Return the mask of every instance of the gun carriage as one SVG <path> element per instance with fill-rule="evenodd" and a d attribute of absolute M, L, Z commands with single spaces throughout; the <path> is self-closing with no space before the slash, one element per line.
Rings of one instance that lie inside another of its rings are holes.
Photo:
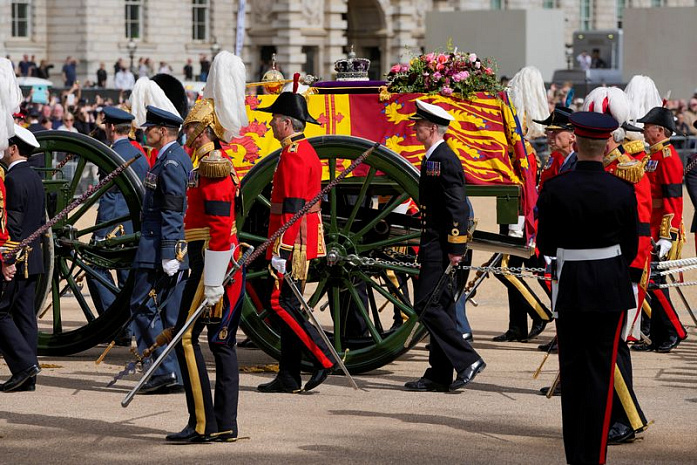
<path fill-rule="evenodd" d="M 327 256 L 311 263 L 305 293 L 311 306 L 332 315 L 325 329 L 351 372 L 365 372 L 387 364 L 416 344 L 425 334 L 412 307 L 412 280 L 418 276 L 414 250 L 419 241 L 418 188 L 420 158 L 423 153 L 408 122 L 416 97 L 447 105 L 458 123 L 449 134 L 448 142 L 462 158 L 468 184 L 468 196 L 496 196 L 497 223 L 512 224 L 531 207 L 525 203 L 526 182 L 517 166 L 526 157 L 514 113 L 504 97 L 479 93 L 466 100 L 436 95 L 388 94 L 373 82 L 357 84 L 317 83 L 314 95 L 308 95 L 309 111 L 323 124 L 306 128 L 306 134 L 324 165 L 323 181 L 325 185 L 377 140 L 383 144 L 322 201 Z M 69 355 L 110 340 L 129 316 L 128 304 L 133 284 L 131 276 L 122 288 L 108 282 L 95 269 L 99 267 L 111 270 L 129 269 L 137 247 L 143 187 L 130 168 L 52 228 L 43 241 L 48 272 L 40 283 L 36 301 L 40 330 L 39 353 L 46 355 Z M 250 124 L 227 148 L 241 176 L 242 206 L 236 221 L 240 240 L 256 246 L 265 240 L 270 206 L 271 181 L 280 149 L 268 126 L 269 114 L 254 111 L 258 106 L 268 106 L 275 95 L 249 96 L 247 100 Z M 56 130 L 36 134 L 47 168 L 42 169 L 50 216 L 64 207 L 85 187 L 85 178 L 97 171 L 108 173 L 124 162 L 114 151 L 90 137 Z M 262 258 L 249 265 L 247 272 L 247 294 L 240 327 L 262 349 L 278 359 L 281 346 L 266 297 L 270 290 L 270 276 L 266 262 Z M 130 214 L 95 225 L 86 214 L 108 190 L 122 193 Z M 525 255 L 531 252 L 524 239 L 515 240 L 499 234 L 475 231 L 470 247 Z M 107 286 L 115 294 L 115 301 L 101 313 L 96 313 L 84 281 L 89 276 Z M 104 228 L 113 230 L 106 240 L 95 242 L 90 239 L 93 232 Z M 129 219 L 133 225 L 133 234 L 122 234 L 118 226 Z"/>

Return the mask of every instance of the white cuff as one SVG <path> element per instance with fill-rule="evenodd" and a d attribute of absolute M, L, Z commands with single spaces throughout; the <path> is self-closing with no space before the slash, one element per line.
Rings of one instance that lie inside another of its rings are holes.
<path fill-rule="evenodd" d="M 206 248 L 204 259 L 204 286 L 220 286 L 222 285 L 229 265 L 232 257 L 232 250 L 222 251 L 214 251 Z"/>

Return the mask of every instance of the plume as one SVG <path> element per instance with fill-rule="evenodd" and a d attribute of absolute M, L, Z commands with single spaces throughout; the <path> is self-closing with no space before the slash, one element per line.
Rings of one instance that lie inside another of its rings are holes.
<path fill-rule="evenodd" d="M 224 139 L 227 143 L 232 139 L 239 136 L 241 129 L 249 124 L 245 107 L 245 93 L 246 71 L 245 65 L 239 57 L 227 51 L 221 51 L 214 58 L 203 93 L 203 98 L 212 98 L 215 103 L 215 112 L 219 123 L 226 130 Z"/>

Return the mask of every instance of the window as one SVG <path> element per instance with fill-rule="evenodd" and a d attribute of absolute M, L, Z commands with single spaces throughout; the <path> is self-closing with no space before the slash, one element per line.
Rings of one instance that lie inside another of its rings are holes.
<path fill-rule="evenodd" d="M 580 30 L 587 31 L 592 29 L 593 8 L 592 1 L 594 0 L 581 0 L 580 5 Z"/>
<path fill-rule="evenodd" d="M 501 10 L 502 8 L 502 0 L 490 0 L 490 6 L 491 10 Z"/>
<path fill-rule="evenodd" d="M 664 7 L 666 2 L 664 1 L 666 0 L 651 0 L 651 7 Z"/>
<path fill-rule="evenodd" d="M 125 0 L 125 37 L 128 39 L 142 39 L 143 6 L 144 0 Z"/>
<path fill-rule="evenodd" d="M 13 0 L 11 4 L 12 37 L 28 38 L 30 35 L 31 9 L 32 0 L 19 0 L 15 1 Z"/>
<path fill-rule="evenodd" d="M 542 7 L 545 9 L 552 9 L 556 8 L 555 1 L 556 0 L 543 0 L 543 2 Z"/>
<path fill-rule="evenodd" d="M 617 0 L 616 7 L 616 13 L 618 28 L 621 28 L 622 26 L 624 11 L 626 7 L 626 0 Z"/>
<path fill-rule="evenodd" d="M 192 39 L 195 41 L 207 42 L 209 34 L 209 8 L 210 10 L 209 0 L 192 0 Z"/>

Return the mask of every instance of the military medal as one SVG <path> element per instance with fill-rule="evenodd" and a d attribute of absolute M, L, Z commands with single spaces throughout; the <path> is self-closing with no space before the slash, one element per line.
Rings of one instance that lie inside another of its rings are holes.
<path fill-rule="evenodd" d="M 193 170 L 189 172 L 188 181 L 188 187 L 198 187 L 199 183 L 199 175 L 198 170 Z"/>
<path fill-rule="evenodd" d="M 657 169 L 658 161 L 659 160 L 649 160 L 646 165 L 645 170 L 645 172 L 653 172 Z"/>
<path fill-rule="evenodd" d="M 439 176 L 440 174 L 440 162 L 432 161 L 426 161 L 426 175 L 429 176 Z"/>
<path fill-rule="evenodd" d="M 157 185 L 157 175 L 151 172 L 148 172 L 145 177 L 143 183 L 146 188 L 152 189 L 156 189 Z"/>

